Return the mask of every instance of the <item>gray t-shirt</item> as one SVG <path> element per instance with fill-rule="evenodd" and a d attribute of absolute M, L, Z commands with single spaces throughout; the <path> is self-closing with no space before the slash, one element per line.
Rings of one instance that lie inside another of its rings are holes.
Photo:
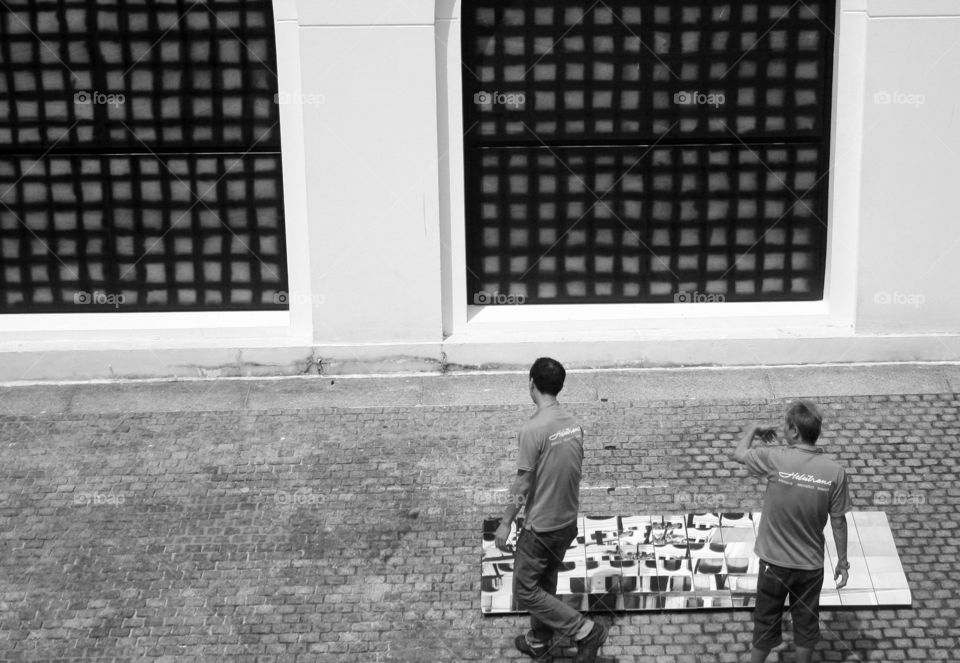
<path fill-rule="evenodd" d="M 752 474 L 767 477 L 768 481 L 756 543 L 755 552 L 761 559 L 782 567 L 810 570 L 822 569 L 824 565 L 825 529 L 828 515 L 832 518 L 842 518 L 851 508 L 845 471 L 839 464 L 822 454 L 822 450 L 793 447 L 761 447 L 749 450 L 745 457 L 745 465 Z"/>
<path fill-rule="evenodd" d="M 534 476 L 525 506 L 526 512 L 524 527 L 537 532 L 556 531 L 576 522 L 579 510 L 579 492 L 583 455 L 583 431 L 574 418 L 555 403 L 541 407 L 520 431 L 518 469 L 533 472 Z"/>

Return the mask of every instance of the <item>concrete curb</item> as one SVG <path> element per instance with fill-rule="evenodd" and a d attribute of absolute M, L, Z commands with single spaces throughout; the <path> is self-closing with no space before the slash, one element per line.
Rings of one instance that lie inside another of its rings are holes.
<path fill-rule="evenodd" d="M 481 373 L 384 375 L 378 376 L 311 376 L 276 378 L 141 380 L 0 386 L 0 416 L 31 416 L 61 414 L 98 414 L 143 412 L 212 411 L 257 411 L 285 409 L 470 406 L 521 406 L 530 404 L 525 370 Z M 570 370 L 561 400 L 572 404 L 672 401 L 719 401 L 737 399 L 785 399 L 807 397 L 956 393 L 960 388 L 960 364 L 906 364 L 882 364 L 744 368 Z"/>

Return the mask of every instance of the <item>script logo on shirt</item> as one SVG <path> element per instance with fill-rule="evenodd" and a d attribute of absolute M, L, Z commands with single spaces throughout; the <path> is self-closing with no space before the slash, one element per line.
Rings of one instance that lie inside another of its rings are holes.
<path fill-rule="evenodd" d="M 780 471 L 779 474 L 780 479 L 785 480 L 791 480 L 798 482 L 802 485 L 806 484 L 806 487 L 813 487 L 824 486 L 828 487 L 832 485 L 831 481 L 821 479 L 809 474 L 802 474 L 794 472 L 793 473 Z"/>
<path fill-rule="evenodd" d="M 547 439 L 552 443 L 551 446 L 564 442 L 567 438 L 580 432 L 580 427 L 570 427 L 558 431 L 552 434 Z"/>

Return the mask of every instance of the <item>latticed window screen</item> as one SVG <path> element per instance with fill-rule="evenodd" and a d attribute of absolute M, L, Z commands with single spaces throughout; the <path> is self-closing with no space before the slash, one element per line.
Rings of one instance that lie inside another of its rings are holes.
<path fill-rule="evenodd" d="M 130 0 L 114 3 L 67 0 L 6 0 L 0 14 L 0 312 L 170 311 L 175 310 L 285 309 L 287 288 L 274 27 L 271 0 L 204 0 Z"/>
<path fill-rule="evenodd" d="M 796 3 L 699 0 L 615 0 L 566 4 L 547 0 L 473 0 L 463 7 L 463 59 L 468 289 L 469 303 L 553 303 L 812 300 L 822 299 L 825 265 L 834 0 L 815 0 Z"/>

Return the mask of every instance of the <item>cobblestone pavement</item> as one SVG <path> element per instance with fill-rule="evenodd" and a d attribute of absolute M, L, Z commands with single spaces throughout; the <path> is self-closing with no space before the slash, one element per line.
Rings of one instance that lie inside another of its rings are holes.
<path fill-rule="evenodd" d="M 513 476 L 516 429 L 532 414 L 522 374 L 485 379 L 436 377 L 434 403 L 423 405 L 423 382 L 400 378 L 327 384 L 314 381 L 91 385 L 0 390 L 0 507 L 0 661 L 200 661 L 525 661 L 511 647 L 526 621 L 520 616 L 482 617 L 479 608 L 478 538 L 481 519 L 500 512 L 497 496 Z M 960 463 L 960 400 L 949 378 L 902 379 L 912 393 L 896 393 L 897 368 L 876 372 L 884 393 L 870 394 L 872 382 L 853 372 L 859 386 L 844 390 L 818 372 L 818 391 L 795 388 L 819 401 L 827 415 L 822 443 L 849 471 L 855 509 L 886 510 L 915 600 L 912 609 L 824 610 L 821 661 L 958 661 Z M 725 458 L 743 423 L 751 419 L 779 420 L 789 390 L 738 388 L 757 377 L 730 373 L 712 376 L 704 397 L 675 398 L 683 389 L 639 393 L 628 374 L 589 373 L 571 377 L 570 406 L 587 430 L 583 504 L 584 513 L 644 513 L 717 505 L 726 510 L 759 509 L 761 486 Z M 747 662 L 751 627 L 750 611 L 611 614 L 612 633 L 603 651 L 625 661 Z M 785 647 L 769 660 L 794 661 L 788 627 Z"/>

